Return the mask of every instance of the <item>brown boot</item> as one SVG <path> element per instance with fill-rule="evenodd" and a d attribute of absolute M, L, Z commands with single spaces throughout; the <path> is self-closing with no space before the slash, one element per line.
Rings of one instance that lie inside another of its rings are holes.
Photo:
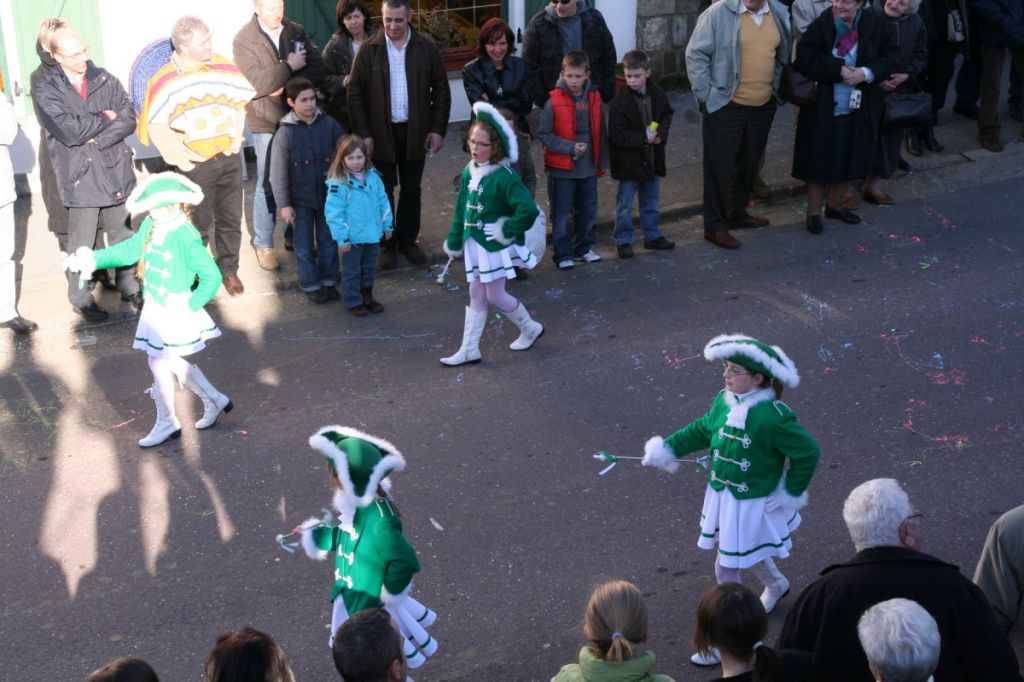
<path fill-rule="evenodd" d="M 371 313 L 378 313 L 383 312 L 384 308 L 382 305 L 373 298 L 372 287 L 362 288 L 361 290 L 363 302 L 363 306 Z"/>

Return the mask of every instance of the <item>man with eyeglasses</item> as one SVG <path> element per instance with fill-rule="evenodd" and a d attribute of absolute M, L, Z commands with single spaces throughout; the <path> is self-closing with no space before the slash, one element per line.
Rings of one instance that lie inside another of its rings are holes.
<path fill-rule="evenodd" d="M 32 96 L 44 134 L 44 143 L 53 165 L 62 202 L 69 209 L 67 250 L 71 254 L 81 247 L 93 248 L 99 223 L 103 226 L 110 246 L 133 236 L 124 202 L 136 183 L 133 165 L 133 153 L 124 140 L 135 132 L 136 118 L 131 101 L 120 82 L 106 70 L 96 66 L 88 59 L 88 48 L 80 35 L 67 27 L 52 33 L 48 49 L 58 68 L 48 69 L 32 86 Z M 110 315 L 96 303 L 90 291 L 80 285 L 78 273 L 68 272 L 68 298 L 76 312 L 90 322 L 102 322 Z M 137 309 L 142 306 L 142 297 L 131 266 L 117 270 L 117 285 L 123 300 L 128 301 Z"/>
<path fill-rule="evenodd" d="M 532 77 L 538 85 L 535 89 L 537 106 L 542 108 L 549 98 L 549 93 L 556 88 L 560 75 L 564 55 L 575 50 L 586 52 L 590 61 L 590 80 L 599 89 L 603 103 L 608 103 L 614 98 L 616 53 L 613 37 L 602 14 L 587 0 L 551 0 L 550 4 L 531 18 L 524 33 L 523 44 L 523 56 Z"/>
<path fill-rule="evenodd" d="M 857 625 L 862 613 L 877 603 L 896 598 L 914 600 L 928 611 L 938 624 L 942 648 L 933 678 L 941 681 L 1020 682 L 1016 658 L 1003 630 L 999 627 L 981 590 L 953 565 L 921 552 L 923 514 L 911 506 L 908 496 L 894 479 L 873 479 L 858 486 L 848 495 L 843 508 L 843 517 L 857 553 L 851 561 L 826 567 L 820 578 L 806 588 L 787 615 L 779 639 L 779 647 L 813 652 L 812 679 L 833 682 L 870 682 L 874 680 L 858 638 Z"/>

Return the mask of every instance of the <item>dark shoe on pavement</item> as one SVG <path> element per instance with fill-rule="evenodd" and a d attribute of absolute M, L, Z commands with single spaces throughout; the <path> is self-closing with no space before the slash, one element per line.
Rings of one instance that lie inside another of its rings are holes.
<path fill-rule="evenodd" d="M 923 133 L 922 135 L 925 146 L 932 152 L 940 152 L 944 150 L 944 145 L 940 144 L 937 139 L 934 132 L 934 127 L 928 126 L 923 129 Z"/>
<path fill-rule="evenodd" d="M 244 293 L 244 286 L 237 274 L 232 275 L 227 275 L 223 277 L 223 285 L 225 289 L 230 296 L 237 296 Z"/>
<path fill-rule="evenodd" d="M 962 115 L 971 119 L 977 119 L 980 111 L 979 107 L 975 104 L 965 105 L 955 104 L 953 107 L 953 111 L 958 114 Z"/>
<path fill-rule="evenodd" d="M 911 165 L 904 159 L 901 156 L 897 163 L 897 169 L 908 173 L 911 169 Z"/>
<path fill-rule="evenodd" d="M 15 334 L 22 335 L 28 334 L 34 331 L 38 328 L 37 324 L 18 315 L 4 322 L 0 322 L 0 328 L 4 328 L 11 329 Z"/>
<path fill-rule="evenodd" d="M 772 190 L 762 178 L 758 177 L 756 180 L 752 189 L 752 194 L 754 198 L 761 200 L 765 200 L 772 197 Z"/>
<path fill-rule="evenodd" d="M 983 148 L 991 152 L 1001 152 L 1005 149 L 997 137 L 987 136 L 980 138 L 980 143 Z"/>
<path fill-rule="evenodd" d="M 374 299 L 373 295 L 372 288 L 363 288 L 361 291 L 363 301 L 363 305 L 370 313 L 380 313 L 384 311 L 384 306 Z"/>
<path fill-rule="evenodd" d="M 634 252 L 631 244 L 621 244 L 616 247 L 618 257 L 621 259 L 628 259 L 634 257 Z"/>
<path fill-rule="evenodd" d="M 308 291 L 304 292 L 311 301 L 316 304 L 322 304 L 327 303 L 330 299 L 328 293 L 323 288 L 312 291 Z"/>
<path fill-rule="evenodd" d="M 336 286 L 326 286 L 321 289 L 325 292 L 327 297 L 328 301 L 335 301 L 340 300 L 340 295 Z"/>
<path fill-rule="evenodd" d="M 369 312 L 365 306 L 360 304 L 360 305 L 351 308 L 347 308 L 347 311 L 352 315 L 358 317 L 363 317 L 367 316 Z"/>
<path fill-rule="evenodd" d="M 109 318 L 109 313 L 94 302 L 91 302 L 90 304 L 84 307 L 75 307 L 74 310 L 86 320 L 91 323 L 97 323 L 105 321 Z"/>
<path fill-rule="evenodd" d="M 907 152 L 911 155 L 921 157 L 923 153 L 920 136 L 917 129 L 913 128 L 910 128 L 905 130 L 905 140 Z"/>
<path fill-rule="evenodd" d="M 426 263 L 427 259 L 426 255 L 422 249 L 415 243 L 411 243 L 399 248 L 411 264 L 416 265 L 422 265 Z"/>
<path fill-rule="evenodd" d="M 863 196 L 866 202 L 879 206 L 887 206 L 895 203 L 892 197 L 885 192 L 875 193 L 865 190 Z"/>
<path fill-rule="evenodd" d="M 668 240 L 664 236 L 660 236 L 653 240 L 644 240 L 644 248 L 651 250 L 670 250 L 675 248 L 675 242 Z"/>
<path fill-rule="evenodd" d="M 806 227 L 809 232 L 816 235 L 823 233 L 823 223 L 820 215 L 808 215 L 806 218 Z"/>
<path fill-rule="evenodd" d="M 718 247 L 731 250 L 740 248 L 741 242 L 731 235 L 727 230 L 713 231 L 709 231 L 705 230 L 704 234 L 704 238 Z"/>
<path fill-rule="evenodd" d="M 516 275 L 516 279 L 523 281 L 529 281 L 529 275 L 526 269 L 514 266 L 514 270 Z"/>
<path fill-rule="evenodd" d="M 144 303 L 144 300 L 141 292 L 136 292 L 131 294 L 122 294 L 121 299 L 132 304 L 136 311 L 141 311 Z"/>
<path fill-rule="evenodd" d="M 830 207 L 826 206 L 824 212 L 825 218 L 836 219 L 848 224 L 858 224 L 862 222 L 862 218 L 848 209 L 844 208 L 837 210 Z"/>
<path fill-rule="evenodd" d="M 767 218 L 757 217 L 751 215 L 745 211 L 732 214 L 729 218 L 730 227 L 734 229 L 753 228 L 759 228 L 767 226 L 771 223 Z"/>
<path fill-rule="evenodd" d="M 385 248 L 380 251 L 378 266 L 381 271 L 394 270 L 397 266 L 397 253 L 395 249 L 389 248 Z"/>

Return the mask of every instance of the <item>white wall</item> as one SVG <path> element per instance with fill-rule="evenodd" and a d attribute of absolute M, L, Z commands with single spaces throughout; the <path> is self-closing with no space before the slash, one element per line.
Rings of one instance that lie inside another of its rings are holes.
<path fill-rule="evenodd" d="M 617 53 L 616 62 L 621 61 L 623 54 L 636 47 L 636 34 L 637 0 L 597 0 L 591 4 L 602 13 L 613 36 Z"/>

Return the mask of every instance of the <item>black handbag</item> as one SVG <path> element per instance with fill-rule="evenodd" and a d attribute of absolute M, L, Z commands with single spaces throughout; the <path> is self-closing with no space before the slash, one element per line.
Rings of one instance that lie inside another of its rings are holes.
<path fill-rule="evenodd" d="M 808 106 L 816 103 L 819 89 L 819 84 L 798 71 L 792 63 L 787 63 L 784 67 L 780 78 L 779 93 L 783 100 L 796 106 Z"/>
<path fill-rule="evenodd" d="M 883 128 L 902 128 L 925 127 L 931 125 L 933 118 L 931 94 L 926 92 L 917 92 L 902 94 L 890 93 L 885 96 L 882 123 Z M 916 86 L 917 81 L 911 76 Z"/>

